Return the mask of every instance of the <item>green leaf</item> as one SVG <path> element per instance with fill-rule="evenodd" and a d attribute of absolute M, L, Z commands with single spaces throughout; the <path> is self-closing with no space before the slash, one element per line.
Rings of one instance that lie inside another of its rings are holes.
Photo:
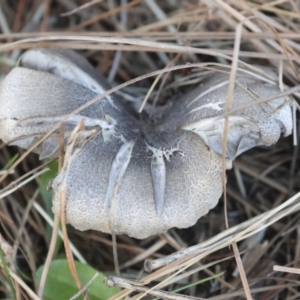
<path fill-rule="evenodd" d="M 48 191 L 47 188 L 49 184 L 50 181 L 54 179 L 57 175 L 58 171 L 58 165 L 57 161 L 55 161 L 50 163 L 49 162 L 48 166 L 50 169 L 49 171 L 42 174 L 39 179 L 39 190 L 44 202 L 46 210 L 50 217 L 53 219 L 52 204 L 52 191 Z M 47 222 L 46 227 L 46 238 L 49 243 L 51 239 L 52 229 L 52 228 Z M 62 242 L 62 241 L 58 236 L 58 238 L 56 246 L 56 252 L 55 250 L 56 253 L 61 246 Z"/>
<path fill-rule="evenodd" d="M 47 166 L 50 168 L 50 171 L 44 173 L 40 176 L 39 185 L 40 192 L 43 198 L 46 208 L 47 212 L 51 214 L 52 216 L 52 209 L 51 211 L 52 203 L 52 193 L 51 191 L 47 191 L 47 189 L 49 182 L 55 178 L 58 172 L 58 165 L 57 161 L 55 161 L 51 163 Z"/>
<path fill-rule="evenodd" d="M 75 295 L 79 291 L 71 275 L 68 267 L 67 260 L 63 259 L 55 260 L 51 263 L 44 291 L 43 299 L 46 300 L 68 299 Z M 97 272 L 99 273 L 98 277 L 93 281 L 88 290 L 88 296 L 90 300 L 105 300 L 119 292 L 119 288 L 113 287 L 107 287 L 103 282 L 105 276 L 101 273 L 89 266 L 85 264 L 75 261 L 75 265 L 80 279 L 83 286 L 87 284 Z M 37 290 L 43 269 L 43 266 L 37 270 L 35 278 L 35 284 Z M 76 299 L 83 299 L 82 295 Z"/>

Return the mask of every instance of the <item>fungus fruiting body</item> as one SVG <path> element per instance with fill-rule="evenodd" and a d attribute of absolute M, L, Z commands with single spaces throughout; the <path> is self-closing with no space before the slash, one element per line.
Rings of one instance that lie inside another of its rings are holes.
<path fill-rule="evenodd" d="M 213 71 L 200 85 L 190 92 L 170 99 L 166 110 L 153 120 L 146 114 L 139 115 L 132 105 L 126 103 L 115 94 L 109 95 L 67 119 L 65 117 L 90 100 L 110 89 L 107 83 L 82 56 L 72 51 L 62 50 L 33 49 L 26 52 L 20 59 L 18 65 L 7 76 L 0 86 L 0 138 L 6 143 L 28 149 L 59 122 L 64 121 L 65 145 L 77 124 L 83 120 L 85 128 L 78 133 L 76 145 L 65 169 L 61 170 L 52 183 L 53 193 L 53 210 L 57 215 L 60 211 L 60 190 L 65 187 L 66 203 L 66 221 L 79 230 L 93 229 L 109 233 L 124 233 L 137 238 L 144 238 L 154 234 L 164 232 L 173 227 L 185 228 L 191 226 L 216 205 L 223 191 L 222 184 L 222 144 L 225 120 L 224 113 L 229 79 L 229 75 Z M 248 71 L 239 69 L 234 90 L 232 107 L 235 112 L 228 117 L 227 150 L 225 154 L 228 169 L 236 156 L 255 146 L 262 145 L 268 146 L 276 143 L 282 133 L 286 136 L 292 132 L 292 117 L 289 99 L 280 98 L 251 106 L 247 105 L 258 99 L 273 95 L 280 91 L 274 82 L 268 81 Z M 56 130 L 34 150 L 41 158 L 56 157 L 59 151 L 59 130 Z"/>

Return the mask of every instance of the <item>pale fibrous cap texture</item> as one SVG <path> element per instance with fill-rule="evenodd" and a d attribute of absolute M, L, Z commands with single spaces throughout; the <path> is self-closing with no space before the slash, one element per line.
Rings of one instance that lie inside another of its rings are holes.
<path fill-rule="evenodd" d="M 53 195 L 53 212 L 59 215 L 61 189 L 65 189 L 65 209 L 67 222 L 80 230 L 93 229 L 108 233 L 126 234 L 138 238 L 145 238 L 151 235 L 165 232 L 171 227 L 185 228 L 191 226 L 216 205 L 223 191 L 222 182 L 222 145 L 225 119 L 224 115 L 230 75 L 215 71 L 210 73 L 194 90 L 168 100 L 167 108 L 157 117 L 154 110 L 152 119 L 147 113 L 139 114 L 131 103 L 126 103 L 114 94 L 108 96 L 64 121 L 65 139 L 66 146 L 75 126 L 83 121 L 86 127 L 78 133 L 76 144 L 67 162 L 66 167 L 62 169 L 52 183 Z M 109 85 L 82 56 L 72 51 L 62 50 L 33 49 L 25 52 L 14 69 L 6 77 L 0 86 L 0 138 L 6 143 L 27 149 L 70 113 L 92 99 L 110 89 Z M 276 84 L 250 72 L 238 69 L 233 96 L 232 109 L 236 112 L 229 115 L 226 158 L 227 168 L 231 168 L 231 163 L 237 155 L 255 146 L 262 145 L 268 146 L 276 143 L 282 133 L 286 136 L 292 133 L 292 125 L 291 100 L 280 98 L 252 106 L 248 104 L 280 92 Z M 59 148 L 59 129 L 35 149 L 41 158 L 57 157 Z"/>

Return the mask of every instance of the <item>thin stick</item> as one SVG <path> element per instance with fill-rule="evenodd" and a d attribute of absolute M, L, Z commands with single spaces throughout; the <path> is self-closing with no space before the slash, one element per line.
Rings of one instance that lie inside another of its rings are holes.
<path fill-rule="evenodd" d="M 14 273 L 15 272 L 10 271 L 9 273 L 12 278 L 27 292 L 28 296 L 32 297 L 31 298 L 31 299 L 36 300 L 41 300 L 40 297 L 37 296 L 28 286 L 21 278 Z"/>
<path fill-rule="evenodd" d="M 60 16 L 64 17 L 69 16 L 70 16 L 83 10 L 94 5 L 99 3 L 103 1 L 104 0 L 93 0 L 80 6 L 68 12 L 60 14 Z"/>
<path fill-rule="evenodd" d="M 284 272 L 296 274 L 300 275 L 300 269 L 298 268 L 286 267 L 284 266 L 274 265 L 273 268 L 274 271 Z"/>
<path fill-rule="evenodd" d="M 57 240 L 59 227 L 59 215 L 55 214 L 54 219 L 52 231 L 51 240 L 48 251 L 42 274 L 38 291 L 38 295 L 42 300 L 47 277 L 54 252 Z M 64 124 L 61 124 L 59 150 L 60 153 L 59 158 L 59 165 L 58 170 L 60 171 L 63 165 L 64 145 Z"/>
<path fill-rule="evenodd" d="M 150 289 L 146 287 L 143 287 L 141 283 L 134 281 L 127 280 L 113 276 L 107 277 L 104 281 L 106 285 L 111 286 L 118 286 L 124 288 L 129 289 L 133 291 L 145 293 L 142 295 L 150 295 L 162 298 L 168 300 L 188 300 L 186 299 L 195 300 L 205 300 L 202 298 L 196 297 L 198 298 L 181 295 L 179 295 L 174 293 L 156 290 Z"/>
<path fill-rule="evenodd" d="M 68 300 L 75 300 L 82 294 L 87 291 L 87 290 L 90 286 L 95 280 L 99 275 L 99 274 L 97 271 L 95 274 L 88 282 L 84 287 Z"/>
<path fill-rule="evenodd" d="M 52 219 L 42 207 L 36 202 L 34 202 L 34 207 L 38 212 L 50 226 L 54 227 L 54 223 Z M 81 262 L 85 264 L 87 264 L 86 260 L 84 258 L 71 241 L 70 243 L 70 247 L 75 257 Z M 63 235 L 61 231 L 62 230 L 58 230 L 58 234 L 63 240 Z"/>
<path fill-rule="evenodd" d="M 114 9 L 99 15 L 95 17 L 89 19 L 79 24 L 69 28 L 69 31 L 76 31 L 82 28 L 93 24 L 94 23 L 98 22 L 101 20 L 108 18 L 108 17 L 116 14 L 125 9 L 127 9 L 140 3 L 142 1 L 140 0 L 134 0 L 129 3 L 125 5 L 120 6 Z"/>
<path fill-rule="evenodd" d="M 66 204 L 66 182 L 63 178 L 60 189 L 60 215 L 63 238 L 68 265 L 72 276 L 78 288 L 81 289 L 82 287 L 75 265 L 74 258 L 70 246 L 66 226 L 65 208 Z M 84 127 L 83 121 L 79 122 L 71 134 L 66 150 L 65 157 L 63 165 L 62 170 L 66 170 L 68 165 L 68 161 L 71 155 L 74 145 L 76 141 L 76 138 L 79 133 Z"/>
<path fill-rule="evenodd" d="M 117 243 L 115 228 L 116 210 L 116 206 L 117 188 L 117 182 L 114 188 L 113 197 L 111 207 L 111 227 L 112 237 L 113 253 L 113 257 L 114 261 L 115 271 L 118 276 L 120 275 L 120 271 L 118 258 Z"/>
<path fill-rule="evenodd" d="M 243 23 L 239 23 L 236 29 L 236 36 L 234 44 L 233 54 L 233 58 L 232 62 L 230 75 L 226 102 L 225 113 L 229 113 L 231 111 L 234 96 L 234 92 L 235 82 L 238 64 L 239 53 L 241 38 L 242 33 Z M 225 222 L 226 228 L 230 228 L 229 227 L 227 211 L 226 175 L 226 165 L 227 141 L 229 130 L 229 114 L 225 118 L 222 145 L 222 167 L 223 173 L 222 180 L 224 196 L 224 208 Z"/>
<path fill-rule="evenodd" d="M 240 255 L 237 245 L 234 241 L 232 244 L 232 245 L 237 265 L 240 275 L 241 279 L 245 292 L 247 300 L 252 300 L 252 298 L 249 286 L 245 272 Z"/>
<path fill-rule="evenodd" d="M 50 267 L 54 252 L 56 244 L 58 234 L 59 224 L 59 215 L 54 214 L 54 222 L 52 231 L 51 240 L 49 247 L 49 248 L 41 277 L 41 278 L 38 290 L 38 295 L 42 300 L 47 277 Z"/>
<path fill-rule="evenodd" d="M 47 172 L 51 169 L 48 168 L 46 168 L 36 173 L 20 183 L 14 187 L 8 190 L 7 191 L 0 194 L 0 199 L 2 199 L 11 194 L 17 190 L 21 187 L 25 185 L 34 179 L 38 177 L 42 174 Z"/>

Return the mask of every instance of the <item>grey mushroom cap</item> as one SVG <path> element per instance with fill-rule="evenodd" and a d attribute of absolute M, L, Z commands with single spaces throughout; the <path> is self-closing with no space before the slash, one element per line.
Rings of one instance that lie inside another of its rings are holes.
<path fill-rule="evenodd" d="M 53 193 L 53 212 L 60 214 L 60 199 L 61 189 L 65 189 L 66 201 L 66 221 L 81 231 L 91 229 L 109 233 L 125 234 L 137 238 L 145 238 L 151 235 L 164 232 L 173 227 L 184 228 L 191 226 L 216 205 L 223 191 L 222 184 L 222 145 L 224 126 L 224 112 L 229 79 L 229 75 L 215 72 L 191 92 L 169 100 L 169 108 L 153 122 L 149 122 L 149 118 L 146 114 L 138 115 L 134 108 L 114 94 L 101 100 L 65 121 L 66 144 L 74 128 L 83 119 L 86 127 L 79 135 L 79 142 L 72 153 L 66 168 L 60 171 L 52 183 Z M 0 86 L 0 138 L 5 142 L 27 149 L 72 111 L 110 88 L 105 79 L 99 75 L 83 57 L 72 51 L 60 50 L 33 49 L 28 51 L 20 58 L 19 65 L 10 72 Z M 226 157 L 228 169 L 236 156 L 249 149 L 258 145 L 271 145 L 276 143 L 282 133 L 286 136 L 292 133 L 292 117 L 290 100 L 279 98 L 262 104 L 242 109 L 229 117 L 229 128 Z M 233 108 L 237 109 L 258 99 L 273 95 L 280 91 L 276 85 L 241 69 L 238 73 L 235 86 Z M 59 133 L 57 130 L 35 150 L 42 158 L 57 156 Z"/>

